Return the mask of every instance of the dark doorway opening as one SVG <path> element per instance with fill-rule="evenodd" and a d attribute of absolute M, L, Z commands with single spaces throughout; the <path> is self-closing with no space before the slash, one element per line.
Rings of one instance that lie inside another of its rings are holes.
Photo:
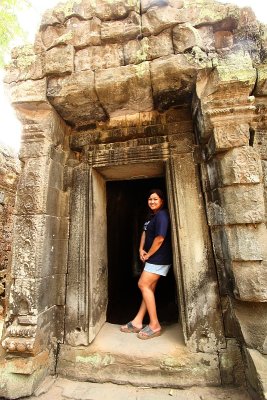
<path fill-rule="evenodd" d="M 142 231 L 143 224 L 148 211 L 147 204 L 147 196 L 150 189 L 155 188 L 160 188 L 166 193 L 165 181 L 164 178 L 153 178 L 149 179 L 144 179 L 120 181 L 113 181 L 107 182 L 107 201 L 108 267 L 108 299 L 107 322 L 117 324 L 124 324 L 132 319 L 140 306 L 141 296 L 137 283 L 142 270 L 142 264 L 139 258 L 139 242 Z M 178 321 L 177 291 L 173 270 L 172 268 L 166 278 L 161 276 L 156 291 L 156 300 L 159 319 L 162 324 L 170 324 Z"/>

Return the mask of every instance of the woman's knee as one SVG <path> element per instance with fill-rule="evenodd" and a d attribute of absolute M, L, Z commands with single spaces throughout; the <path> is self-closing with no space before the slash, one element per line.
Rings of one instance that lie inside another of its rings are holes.
<path fill-rule="evenodd" d="M 146 289 L 150 289 L 150 290 L 154 291 L 156 286 L 157 282 L 151 282 L 147 280 L 140 278 L 138 282 L 138 286 L 141 291 Z"/>
<path fill-rule="evenodd" d="M 138 282 L 138 288 L 142 291 L 146 286 L 146 285 L 143 279 L 141 277 Z"/>

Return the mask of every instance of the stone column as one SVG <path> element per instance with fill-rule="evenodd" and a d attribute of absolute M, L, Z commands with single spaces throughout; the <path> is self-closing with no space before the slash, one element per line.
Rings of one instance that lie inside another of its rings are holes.
<path fill-rule="evenodd" d="M 15 203 L 16 190 L 20 171 L 18 158 L 11 150 L 5 147 L 0 144 L 0 336 L 2 333 L 2 328 L 6 311 L 6 281 L 7 277 L 10 273 L 11 259 L 12 232 L 13 230 L 13 215 Z"/>
<path fill-rule="evenodd" d="M 64 143 L 68 129 L 63 121 L 46 100 L 46 78 L 34 81 L 28 80 L 9 85 L 12 102 L 23 125 L 23 132 L 20 159 L 22 163 L 22 172 L 19 181 L 15 209 L 15 221 L 13 245 L 13 256 L 11 274 L 9 285 L 9 300 L 4 334 L 2 345 L 8 356 L 5 361 L 1 373 L 0 395 L 9 398 L 30 395 L 40 380 L 56 366 L 53 354 L 56 350 L 57 341 L 61 340 L 63 332 L 65 293 L 65 283 L 67 260 L 68 226 L 68 193 L 64 190 L 63 169 L 67 155 L 67 147 Z"/>
<path fill-rule="evenodd" d="M 207 163 L 203 170 L 204 177 L 208 218 L 211 231 L 222 297 L 226 337 L 231 338 L 235 337 L 245 348 L 252 348 L 263 354 L 267 354 L 266 341 L 267 313 L 267 285 L 266 252 L 267 232 L 265 222 L 264 191 L 262 168 L 260 154 L 253 145 L 253 133 L 251 126 L 255 113 L 254 96 L 250 96 L 256 80 L 256 72 L 252 67 L 248 55 L 243 54 L 243 60 L 236 54 L 231 56 L 236 60 L 236 68 L 229 67 L 226 60 L 216 68 L 205 82 L 200 83 L 198 95 L 200 100 L 198 113 L 198 131 L 200 135 L 199 139 L 206 148 L 206 157 Z M 224 357 L 222 353 L 221 360 L 223 365 Z"/>
<path fill-rule="evenodd" d="M 225 343 L 217 278 L 215 269 L 211 243 L 205 213 L 202 195 L 198 179 L 198 173 L 194 158 L 192 153 L 182 154 L 177 155 L 173 150 L 167 166 L 167 180 L 170 202 L 170 211 L 172 219 L 173 237 L 177 240 L 173 240 L 174 267 L 178 285 L 180 312 L 185 341 L 188 348 L 192 351 L 198 351 L 206 353 L 215 353 L 225 347 Z"/>

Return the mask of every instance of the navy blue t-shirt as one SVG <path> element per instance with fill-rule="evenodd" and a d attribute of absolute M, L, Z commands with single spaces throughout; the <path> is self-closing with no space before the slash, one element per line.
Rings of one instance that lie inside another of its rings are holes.
<path fill-rule="evenodd" d="M 170 232 L 170 219 L 168 211 L 166 209 L 162 209 L 153 215 L 150 221 L 146 221 L 144 225 L 145 236 L 144 251 L 148 252 L 153 242 L 155 237 L 159 236 L 163 236 L 164 240 L 162 244 L 158 250 L 146 261 L 149 263 L 159 265 L 167 265 L 172 263 L 171 233 Z"/>

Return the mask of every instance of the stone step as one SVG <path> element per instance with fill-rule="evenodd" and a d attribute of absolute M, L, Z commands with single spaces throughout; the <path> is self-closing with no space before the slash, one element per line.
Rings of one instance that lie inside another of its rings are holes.
<path fill-rule="evenodd" d="M 218 354 L 196 353 L 190 352 L 184 344 L 181 326 L 177 324 L 165 327 L 162 336 L 148 340 L 140 340 L 133 334 L 120 332 L 118 325 L 106 323 L 101 330 L 92 344 L 88 346 L 73 347 L 61 344 L 57 367 L 57 373 L 65 377 L 81 381 L 102 382 L 111 382 L 119 384 L 130 384 L 138 386 L 185 388 L 193 386 L 221 386 Z"/>

